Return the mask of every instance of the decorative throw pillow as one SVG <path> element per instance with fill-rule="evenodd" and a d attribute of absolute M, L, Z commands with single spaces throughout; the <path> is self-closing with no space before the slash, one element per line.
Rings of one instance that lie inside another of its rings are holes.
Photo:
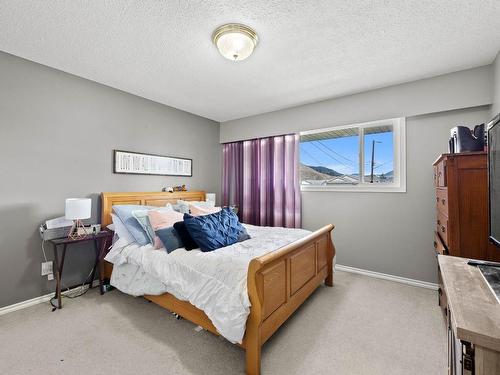
<path fill-rule="evenodd" d="M 152 243 L 152 235 L 154 235 L 154 232 L 151 232 L 152 230 L 151 226 L 150 226 L 147 214 L 148 210 L 142 209 L 138 210 L 134 210 L 132 211 L 132 215 L 136 220 L 139 224 L 145 233 L 146 233 L 148 240 L 149 243 Z"/>
<path fill-rule="evenodd" d="M 177 232 L 174 227 L 166 227 L 155 231 L 156 234 L 161 242 L 168 253 L 170 253 L 175 250 L 184 246 L 181 238 Z"/>
<path fill-rule="evenodd" d="M 154 233 L 159 230 L 165 228 L 172 227 L 177 222 L 181 221 L 183 218 L 183 214 L 172 210 L 164 211 L 151 210 L 147 212 L 150 225 Z M 160 249 L 162 246 L 162 242 L 160 237 L 156 234 L 153 241 L 155 249 Z"/>
<path fill-rule="evenodd" d="M 201 216 L 219 212 L 221 209 L 221 207 L 201 207 L 194 205 L 189 204 L 189 210 L 192 216 Z"/>
<path fill-rule="evenodd" d="M 236 214 L 229 208 L 225 208 L 218 212 L 207 215 L 194 217 L 188 214 L 184 214 L 184 222 L 189 233 L 194 240 L 203 252 L 211 251 L 234 244 L 244 237 L 248 236 L 245 229 L 241 224 Z"/>
<path fill-rule="evenodd" d="M 247 233 L 246 229 L 242 226 L 242 232 L 241 230 L 238 236 L 238 241 L 236 242 L 241 242 L 249 239 L 252 237 Z"/>
<path fill-rule="evenodd" d="M 152 209 L 147 209 L 135 210 L 131 213 L 141 226 L 146 233 L 149 239 L 149 243 L 153 244 L 155 239 L 155 228 L 151 224 L 148 215 L 149 212 L 159 212 L 164 213 L 162 212 L 169 213 L 174 212 L 171 206 L 169 207 L 160 207 Z"/>
<path fill-rule="evenodd" d="M 178 199 L 177 204 L 179 208 L 179 212 L 184 213 L 189 213 L 189 206 L 192 205 L 199 207 L 208 208 L 214 207 L 215 206 L 215 202 L 211 201 L 191 201 L 179 200 Z"/>
<path fill-rule="evenodd" d="M 185 223 L 182 221 L 175 223 L 173 227 L 177 232 L 180 237 L 185 249 L 188 250 L 199 248 L 198 244 L 196 242 L 191 236 L 186 227 Z"/>

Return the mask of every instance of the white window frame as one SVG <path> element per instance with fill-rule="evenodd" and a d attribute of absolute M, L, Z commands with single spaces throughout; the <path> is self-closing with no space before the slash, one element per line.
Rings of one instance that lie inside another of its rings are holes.
<path fill-rule="evenodd" d="M 300 132 L 299 135 L 313 134 L 350 128 L 359 128 L 359 147 L 360 181 L 358 184 L 348 185 L 329 185 L 309 186 L 301 184 L 301 191 L 305 192 L 312 191 L 328 191 L 351 192 L 406 192 L 406 118 L 393 118 L 388 119 L 341 126 L 332 127 L 306 131 Z M 376 184 L 364 182 L 365 167 L 364 164 L 364 130 L 369 127 L 390 125 L 393 129 L 393 153 L 394 157 L 393 164 L 393 168 L 394 174 L 393 179 L 393 183 Z"/>

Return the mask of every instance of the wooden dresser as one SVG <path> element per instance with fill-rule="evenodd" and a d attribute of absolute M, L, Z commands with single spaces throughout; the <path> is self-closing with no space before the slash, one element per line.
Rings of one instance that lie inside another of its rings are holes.
<path fill-rule="evenodd" d="M 487 152 L 471 152 L 458 154 L 443 154 L 434 162 L 434 181 L 436 189 L 436 228 L 434 236 L 434 246 L 437 253 L 444 255 L 450 255 L 467 258 L 500 261 L 500 251 L 488 243 L 488 208 L 487 173 Z"/>
<path fill-rule="evenodd" d="M 441 305 L 446 311 L 446 318 L 448 334 L 448 375 L 500 375 L 500 305 L 477 267 L 468 265 L 467 259 L 449 256 L 438 255 Z"/>

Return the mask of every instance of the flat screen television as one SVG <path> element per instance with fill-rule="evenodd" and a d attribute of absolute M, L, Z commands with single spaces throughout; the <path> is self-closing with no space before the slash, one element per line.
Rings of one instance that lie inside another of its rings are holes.
<path fill-rule="evenodd" d="M 487 125 L 488 133 L 488 174 L 489 196 L 489 240 L 498 247 L 500 247 L 500 113 Z"/>

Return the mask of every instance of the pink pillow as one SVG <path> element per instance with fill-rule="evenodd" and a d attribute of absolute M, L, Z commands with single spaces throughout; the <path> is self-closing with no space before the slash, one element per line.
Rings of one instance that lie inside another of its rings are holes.
<path fill-rule="evenodd" d="M 192 216 L 202 216 L 210 214 L 219 212 L 221 209 L 220 207 L 201 207 L 193 205 L 189 205 L 190 212 Z"/>
<path fill-rule="evenodd" d="M 148 216 L 152 229 L 156 231 L 163 228 L 172 227 L 175 223 L 183 220 L 183 214 L 179 212 L 175 211 L 156 211 L 152 210 L 148 212 Z M 155 249 L 160 249 L 163 245 L 159 237 L 155 235 L 154 244 Z"/>

